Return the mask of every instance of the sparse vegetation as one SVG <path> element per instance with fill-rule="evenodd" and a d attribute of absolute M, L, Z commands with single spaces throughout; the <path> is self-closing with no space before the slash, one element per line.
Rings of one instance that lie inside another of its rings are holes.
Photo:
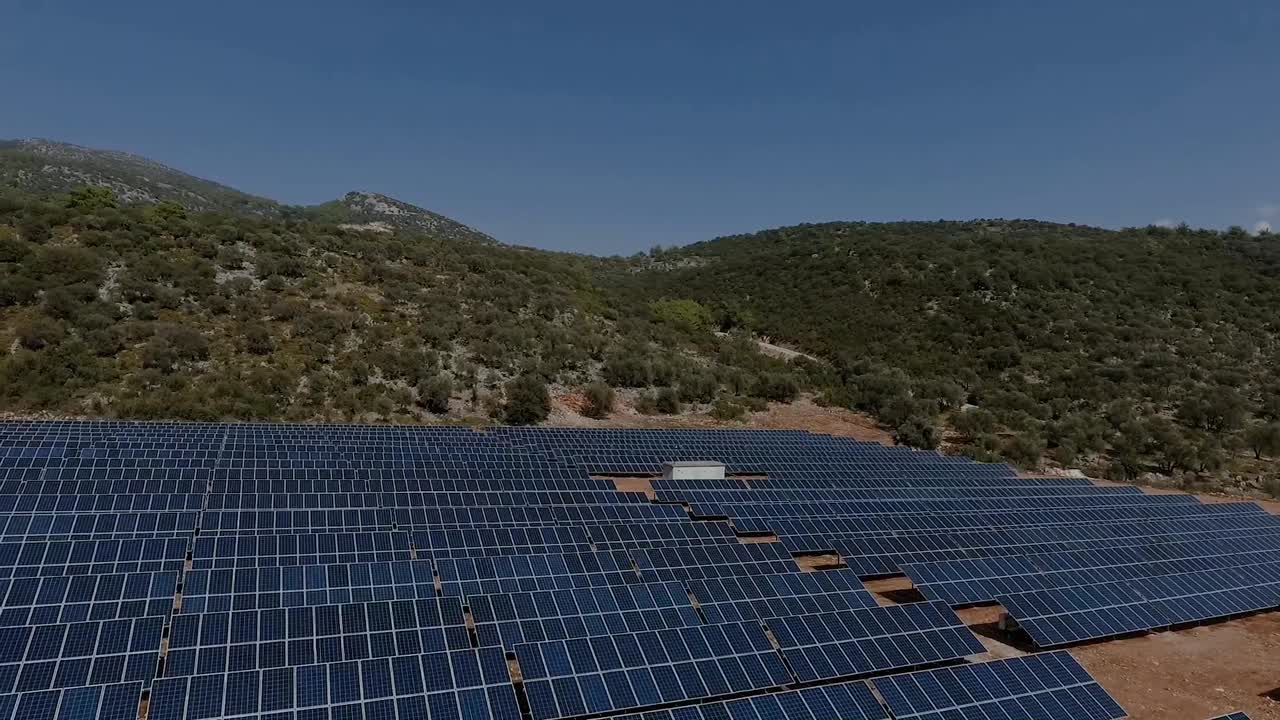
<path fill-rule="evenodd" d="M 608 385 L 602 382 L 593 382 L 586 386 L 585 390 L 586 402 L 584 413 L 589 418 L 602 419 L 607 417 L 613 412 L 615 401 L 615 394 L 613 389 Z"/>
<path fill-rule="evenodd" d="M 546 419 L 549 414 L 551 405 L 547 387 L 542 378 L 527 372 L 509 382 L 506 387 L 506 401 L 503 418 L 508 423 L 514 425 L 527 425 L 539 423 Z"/>
<path fill-rule="evenodd" d="M 153 169 L 175 193 L 199 191 L 206 202 L 183 205 L 163 184 L 120 181 L 138 167 L 114 166 L 112 186 L 69 186 L 69 177 L 50 172 L 0 195 L 0 394 L 5 410 L 173 419 L 434 420 L 450 413 L 534 422 L 545 416 L 531 382 L 587 389 L 586 415 L 607 416 L 612 388 L 636 388 L 640 412 L 671 413 L 690 408 L 724 420 L 811 392 L 821 404 L 867 412 L 904 444 L 1035 466 L 1106 467 L 1113 477 L 1248 475 L 1259 488 L 1280 474 L 1271 463 L 1280 455 L 1280 328 L 1280 246 L 1275 235 L 1150 227 L 1119 231 L 1027 221 L 804 225 L 657 251 L 632 258 L 595 258 L 499 245 L 428 213 L 412 225 L 365 228 L 391 199 L 359 194 L 316 208 L 289 208 L 171 171 Z M 33 163 L 73 161 L 9 144 L 0 146 L 0 179 L 29 178 Z M 763 355 L 754 332 L 820 358 L 787 361 Z M 105 166 L 79 159 L 85 177 L 106 176 Z"/>

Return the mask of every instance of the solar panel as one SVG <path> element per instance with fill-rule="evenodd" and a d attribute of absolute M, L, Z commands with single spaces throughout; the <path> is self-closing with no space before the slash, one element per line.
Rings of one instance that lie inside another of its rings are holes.
<path fill-rule="evenodd" d="M 903 565 L 903 570 L 926 597 L 944 600 L 953 605 L 992 601 L 998 596 L 1030 591 L 1083 586 L 1193 572 L 1201 572 L 1261 564 L 1274 560 L 1280 548 L 1280 526 L 1275 534 L 1224 538 L 1206 538 L 1184 543 L 1153 540 L 1137 545 L 1075 551 Z"/>
<path fill-rule="evenodd" d="M 554 553 L 531 555 L 514 554 L 491 557 L 446 559 L 436 561 L 442 592 L 447 595 L 466 596 L 495 593 L 582 588 L 638 583 L 641 577 L 633 570 L 631 556 L 621 551 Z"/>
<path fill-rule="evenodd" d="M 536 592 L 476 595 L 467 599 L 480 645 L 499 645 L 512 650 L 518 644 L 699 625 L 702 621 L 692 604 L 684 587 L 678 583 L 647 583 L 641 584 Z"/>
<path fill-rule="evenodd" d="M 158 679 L 151 693 L 150 720 L 179 720 L 199 718 L 254 718 L 277 712 L 297 711 L 300 717 L 369 718 L 492 718 L 496 720 L 519 720 L 521 716 L 503 652 L 493 647 L 267 669 Z"/>
<path fill-rule="evenodd" d="M 877 603 L 855 574 L 846 569 L 815 573 L 798 573 L 732 576 L 689 581 L 689 589 L 698 601 L 700 610 L 709 622 L 729 622 L 875 607 Z"/>
<path fill-rule="evenodd" d="M 64 576 L 0 580 L 0 627 L 78 622 L 91 619 L 104 620 L 162 615 L 168 615 L 172 609 L 178 581 L 178 572 Z"/>
<path fill-rule="evenodd" d="M 999 602 L 1039 647 L 1052 647 L 1098 638 L 1120 635 L 1261 610 L 1280 607 L 1280 563 L 1273 563 L 1157 577 L 1083 587 L 1059 588 L 998 597 Z"/>
<path fill-rule="evenodd" d="M 1214 717 L 1208 720 L 1250 720 L 1247 714 L 1243 712 L 1233 712 L 1228 714 Z"/>
<path fill-rule="evenodd" d="M 923 666 L 985 652 L 984 647 L 944 603 L 928 602 L 812 615 L 791 616 L 769 619 L 767 623 L 797 679 L 802 682 L 867 675 L 900 669 Z"/>
<path fill-rule="evenodd" d="M 788 550 L 778 543 L 734 544 L 636 549 L 630 552 L 642 577 L 647 581 L 687 581 L 706 578 L 800 572 Z"/>
<path fill-rule="evenodd" d="M 876 679 L 871 681 L 896 720 L 943 720 L 951 718 L 1003 717 L 1042 720 L 1111 720 L 1124 717 L 1125 713 L 1070 655 L 1064 651 L 947 668 L 930 670 Z"/>
<path fill-rule="evenodd" d="M 612 716 L 614 720 L 755 720 L 889 720 L 889 715 L 865 683 L 853 682 L 828 685 L 771 693 L 732 700 L 701 703 L 672 710 L 654 710 L 639 714 Z"/>
<path fill-rule="evenodd" d="M 667 703 L 708 698 L 785 685 L 792 679 L 759 624 L 723 624 L 519 645 L 515 650 L 534 719 L 543 720 L 623 710 Z"/>
<path fill-rule="evenodd" d="M 164 675 L 168 677 L 253 670 L 273 667 L 327 663 L 470 648 L 471 642 L 459 598 L 433 598 L 205 613 L 174 616 Z"/>
<path fill-rule="evenodd" d="M 12 718 L 16 720 L 55 720 L 89 718 L 96 720 L 135 720 L 139 715 L 139 708 L 143 688 L 139 682 L 87 687 L 78 687 L 23 693 L 0 695 L 0 718 Z"/>
<path fill-rule="evenodd" d="M 59 688 L 106 685 L 137 681 L 149 686 L 155 674 L 160 654 L 165 618 L 160 616 L 137 618 L 0 628 L 0 694 L 22 693 Z"/>
<path fill-rule="evenodd" d="M 187 571 L 184 585 L 183 612 L 197 612 L 370 602 L 377 600 L 432 598 L 437 595 L 434 568 L 429 560 L 410 561 L 206 570 Z"/>
<path fill-rule="evenodd" d="M 1099 488 L 1082 479 L 1020 477 L 1012 468 L 796 431 L 416 427 L 55 421 L 0 423 L 0 692 L 0 717 L 137 717 L 139 693 L 149 685 L 154 718 L 512 718 L 520 712 L 504 654 L 513 650 L 524 672 L 524 704 L 538 719 L 629 713 L 642 720 L 886 720 L 889 716 L 867 684 L 852 679 L 952 661 L 981 647 L 939 602 L 880 608 L 858 577 L 940 560 L 924 589 L 955 601 L 952 589 L 999 580 L 998 589 L 1058 590 L 1074 581 L 1129 580 L 1143 567 L 1142 605 L 1154 621 L 1216 612 L 1268 600 L 1269 579 L 1259 573 L 1280 523 L 1250 504 L 1203 505 L 1186 496 L 1152 498 L 1131 487 Z M 739 476 L 708 482 L 654 480 L 659 503 L 590 475 L 656 471 L 663 461 L 717 459 Z M 850 568 L 803 573 L 791 555 L 803 551 L 840 551 Z M 985 560 L 1036 555 L 1035 573 L 990 572 Z M 937 711 L 947 717 L 1000 717 L 1001 704 L 977 703 Z M 1153 572 L 1183 570 L 1190 561 L 1199 574 L 1234 573 L 1229 585 Z M 776 534 L 780 542 L 740 544 L 738 534 Z M 694 519 L 681 502 L 730 519 Z M 157 663 L 158 635 L 167 638 L 166 655 Z M 1142 556 L 1151 544 L 1164 548 L 1167 556 Z M 1170 550 L 1170 536 L 1182 537 L 1184 552 Z"/>

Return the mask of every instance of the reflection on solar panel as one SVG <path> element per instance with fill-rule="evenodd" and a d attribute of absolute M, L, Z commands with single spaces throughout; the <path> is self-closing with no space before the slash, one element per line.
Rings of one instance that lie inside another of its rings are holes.
<path fill-rule="evenodd" d="M 1234 712 L 1226 715 L 1223 715 L 1208 719 L 1210 720 L 1250 720 L 1247 714 L 1243 712 Z"/>
<path fill-rule="evenodd" d="M 873 684 L 897 720 L 942 720 L 949 718 L 1006 717 L 1040 720 L 1109 720 L 1124 717 L 1125 713 L 1070 655 L 1062 651 L 964 666 L 925 671 L 873 680 Z"/>
<path fill-rule="evenodd" d="M 887 693 L 895 717 L 1114 717 L 1118 709 L 1066 656 L 1048 655 L 977 666 L 961 662 L 982 649 L 946 605 L 1000 599 L 1036 642 L 1053 644 L 1280 605 L 1279 521 L 1251 503 L 1203 504 L 1188 496 L 1149 496 L 1131 488 L 1100 488 L 1081 478 L 1028 478 L 1007 467 L 795 431 L 403 427 L 110 422 L 0 422 L 0 718 L 137 717 L 141 695 L 148 690 L 151 718 L 513 718 L 523 705 L 539 720 L 632 713 L 643 720 L 883 720 L 891 716 L 861 677 Z M 719 460 L 735 475 L 717 481 L 655 480 L 658 503 L 597 476 L 654 472 L 674 460 Z M 860 580 L 906 567 L 932 602 L 880 608 Z M 792 552 L 837 552 L 848 568 L 804 573 Z M 778 542 L 741 543 L 738 535 L 776 535 Z M 512 654 L 524 681 L 514 681 L 506 653 Z"/>

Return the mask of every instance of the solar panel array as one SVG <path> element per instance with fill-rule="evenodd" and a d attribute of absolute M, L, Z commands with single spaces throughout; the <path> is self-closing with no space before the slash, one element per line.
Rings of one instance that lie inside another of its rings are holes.
<path fill-rule="evenodd" d="M 1132 488 L 1099 488 L 1080 478 L 1023 478 L 1007 467 L 796 431 L 648 430 L 174 424 L 0 423 L 0 718 L 136 717 L 145 694 L 150 718 L 480 718 L 688 720 L 1002 717 L 1119 719 L 1124 713 L 1065 652 L 978 663 L 984 649 L 950 607 L 998 600 L 1044 646 L 1280 605 L 1280 567 L 1264 559 L 1280 542 L 1276 520 L 1248 502 L 1206 506 L 1186 496 L 1148 496 Z M 723 461 L 735 476 L 721 481 L 654 480 L 655 497 L 619 491 L 605 475 L 656 474 L 664 461 Z M 861 579 L 906 571 L 928 600 L 882 608 Z M 803 573 L 794 553 L 839 553 L 847 568 Z"/>

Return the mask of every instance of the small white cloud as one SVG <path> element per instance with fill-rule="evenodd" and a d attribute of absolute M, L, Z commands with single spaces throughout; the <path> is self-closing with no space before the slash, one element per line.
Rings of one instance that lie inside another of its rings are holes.
<path fill-rule="evenodd" d="M 1256 222 L 1253 228 L 1253 233 L 1256 235 L 1273 232 L 1271 223 L 1264 220 Z"/>
<path fill-rule="evenodd" d="M 1154 221 L 1153 225 L 1159 227 L 1171 229 L 1175 228 L 1178 223 L 1171 219 L 1167 218 L 1162 218 Z"/>

